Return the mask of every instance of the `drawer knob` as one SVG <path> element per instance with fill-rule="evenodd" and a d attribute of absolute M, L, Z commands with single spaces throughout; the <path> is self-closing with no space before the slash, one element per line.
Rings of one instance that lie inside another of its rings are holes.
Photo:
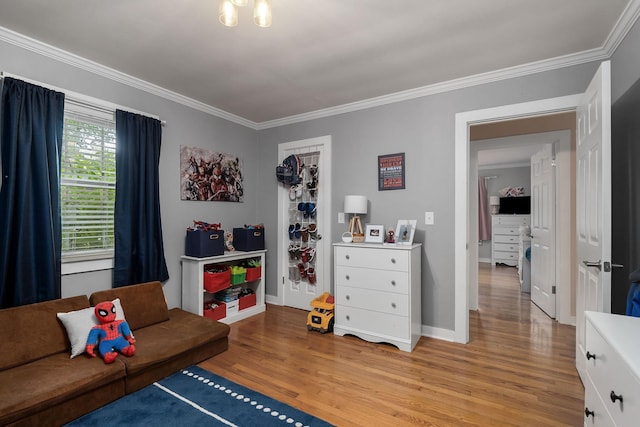
<path fill-rule="evenodd" d="M 394 302 L 391 303 L 392 308 L 396 308 L 396 303 Z"/>
<path fill-rule="evenodd" d="M 392 258 L 391 261 L 392 264 L 395 264 L 396 262 L 395 258 Z"/>
<path fill-rule="evenodd" d="M 596 359 L 596 355 L 591 353 L 588 351 L 587 350 L 586 355 L 587 360 L 594 359 L 594 360 Z"/>
<path fill-rule="evenodd" d="M 348 295 L 345 296 L 346 300 L 350 300 L 350 296 Z"/>
<path fill-rule="evenodd" d="M 623 397 L 622 395 L 618 395 L 612 390 L 610 394 L 610 398 L 613 403 L 614 403 L 618 400 L 620 400 L 620 403 L 623 403 Z"/>
<path fill-rule="evenodd" d="M 347 274 L 345 277 L 346 280 L 349 280 L 350 278 L 349 274 L 348 276 Z"/>
<path fill-rule="evenodd" d="M 345 255 L 345 257 L 348 261 L 350 258 L 350 257 L 347 253 L 347 255 Z"/>
<path fill-rule="evenodd" d="M 391 281 L 392 286 L 396 286 L 396 281 L 394 280 Z"/>
<path fill-rule="evenodd" d="M 594 417 L 594 411 L 589 410 L 588 406 L 586 409 L 585 407 L 585 412 L 584 412 L 586 417 L 588 418 L 589 417 Z"/>
<path fill-rule="evenodd" d="M 350 320 L 350 316 L 348 315 L 346 315 L 346 320 Z"/>

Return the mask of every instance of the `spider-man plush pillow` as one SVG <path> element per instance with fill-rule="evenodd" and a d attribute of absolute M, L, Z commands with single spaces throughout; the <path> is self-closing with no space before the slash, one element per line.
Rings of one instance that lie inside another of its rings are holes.
<path fill-rule="evenodd" d="M 112 363 L 116 358 L 118 353 L 128 356 L 133 356 L 135 353 L 135 340 L 132 335 L 128 323 L 124 320 L 116 320 L 116 308 L 112 301 L 106 301 L 97 304 L 95 307 L 95 315 L 100 324 L 93 327 L 90 332 L 87 341 L 86 350 L 89 355 L 96 357 L 95 349 L 97 348 L 100 355 L 104 360 L 105 363 Z"/>

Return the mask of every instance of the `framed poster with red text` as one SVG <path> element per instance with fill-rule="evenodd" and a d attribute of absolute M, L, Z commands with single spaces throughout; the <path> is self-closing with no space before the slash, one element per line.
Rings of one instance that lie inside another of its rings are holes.
<path fill-rule="evenodd" d="M 389 190 L 405 189 L 405 153 L 398 153 L 394 154 L 382 155 L 378 156 L 378 191 Z"/>

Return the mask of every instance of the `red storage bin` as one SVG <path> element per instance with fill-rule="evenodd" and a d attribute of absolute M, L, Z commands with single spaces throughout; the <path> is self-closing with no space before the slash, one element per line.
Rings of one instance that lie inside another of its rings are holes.
<path fill-rule="evenodd" d="M 221 272 L 212 272 L 204 271 L 203 285 L 206 291 L 210 293 L 214 293 L 221 290 L 228 288 L 231 284 L 231 272 L 228 268 Z"/>
<path fill-rule="evenodd" d="M 205 304 L 203 311 L 203 316 L 215 320 L 220 320 L 226 317 L 226 304 L 222 302 L 212 301 L 216 303 L 218 306 L 214 308 L 211 308 L 211 302 Z"/>
<path fill-rule="evenodd" d="M 256 298 L 256 294 L 254 293 L 255 294 L 250 294 L 239 298 L 239 310 L 242 310 L 256 305 L 257 301 Z"/>
<path fill-rule="evenodd" d="M 258 280 L 261 276 L 261 267 L 247 267 L 246 270 L 245 280 L 248 282 Z"/>

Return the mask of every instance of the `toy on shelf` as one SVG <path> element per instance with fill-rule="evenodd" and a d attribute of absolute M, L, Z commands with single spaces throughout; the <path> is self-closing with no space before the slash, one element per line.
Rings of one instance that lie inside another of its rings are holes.
<path fill-rule="evenodd" d="M 309 312 L 307 320 L 307 329 L 310 331 L 317 331 L 322 333 L 331 332 L 333 331 L 334 323 L 334 297 L 327 292 L 324 292 L 323 294 L 313 299 L 310 304 L 313 308 L 313 310 Z"/>

